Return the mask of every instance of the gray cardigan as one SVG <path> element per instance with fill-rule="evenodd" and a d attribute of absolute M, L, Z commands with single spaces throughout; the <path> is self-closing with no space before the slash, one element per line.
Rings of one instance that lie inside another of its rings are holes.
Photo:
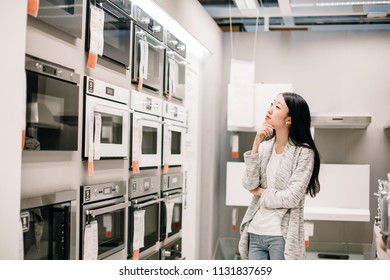
<path fill-rule="evenodd" d="M 241 237 L 239 244 L 239 251 L 242 259 L 248 259 L 248 226 L 255 214 L 259 209 L 261 205 L 270 208 L 276 209 L 282 218 L 281 223 L 282 231 L 285 241 L 285 259 L 305 259 L 304 226 L 304 209 L 305 193 L 311 177 L 314 166 L 314 152 L 308 148 L 295 146 L 290 140 L 284 150 L 282 158 L 276 174 L 275 188 L 265 190 L 261 196 L 254 195 L 243 219 L 240 228 Z M 267 189 L 266 168 L 270 158 L 275 141 L 274 139 L 261 143 L 258 155 L 250 155 L 250 151 L 244 153 L 244 159 L 246 168 L 243 174 L 242 181 L 243 187 L 247 190 L 251 190 L 261 186 Z"/>

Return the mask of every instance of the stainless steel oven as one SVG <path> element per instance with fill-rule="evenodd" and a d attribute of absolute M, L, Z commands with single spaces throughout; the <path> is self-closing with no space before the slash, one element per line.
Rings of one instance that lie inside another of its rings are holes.
<path fill-rule="evenodd" d="M 104 158 L 127 158 L 129 153 L 130 129 L 130 110 L 129 106 L 130 100 L 130 90 L 119 87 L 87 76 L 85 78 L 85 105 L 84 128 L 84 150 L 83 155 L 90 160 Z"/>
<path fill-rule="evenodd" d="M 161 196 L 163 200 L 161 211 L 161 241 L 165 240 L 175 235 L 180 232 L 182 227 L 183 205 L 183 174 L 179 172 L 179 173 L 166 174 L 162 176 L 162 183 Z"/>
<path fill-rule="evenodd" d="M 90 41 L 91 37 L 90 30 L 90 6 L 94 5 L 104 10 L 104 30 L 103 34 L 104 40 L 103 56 L 102 57 L 117 64 L 121 65 L 127 68 L 130 66 L 130 47 L 132 11 L 132 6 L 131 1 L 127 0 L 88 0 L 87 17 L 86 44 L 86 51 L 89 51 L 90 47 Z"/>
<path fill-rule="evenodd" d="M 152 18 L 144 11 L 137 6 L 134 6 L 134 20 L 135 18 L 133 37 L 133 56 L 132 83 L 137 84 L 137 90 L 146 89 L 157 94 L 161 94 L 163 91 L 164 67 L 165 51 L 166 47 L 163 41 L 163 33 L 164 31 L 163 26 Z"/>
<path fill-rule="evenodd" d="M 153 251 L 157 249 L 156 247 L 159 241 L 160 231 L 160 204 L 162 200 L 160 197 L 161 181 L 160 176 L 149 176 L 145 177 L 131 177 L 129 180 L 129 186 L 128 193 L 131 204 L 129 208 L 129 213 L 128 232 L 129 236 L 128 241 L 128 258 L 135 259 L 140 259 L 150 254 L 150 250 Z"/>
<path fill-rule="evenodd" d="M 165 68 L 165 79 L 164 94 L 169 100 L 174 99 L 180 102 L 184 102 L 185 98 L 186 69 L 188 62 L 186 59 L 186 45 L 170 32 L 168 30 L 166 33 L 166 43 L 168 47 L 166 51 Z"/>
<path fill-rule="evenodd" d="M 185 135 L 188 128 L 185 123 L 186 117 L 185 109 L 184 107 L 167 101 L 163 101 L 163 118 L 164 122 L 163 129 L 163 153 L 162 162 L 165 172 L 169 166 L 180 166 L 184 164 L 184 151 Z"/>
<path fill-rule="evenodd" d="M 163 260 L 185 260 L 185 257 L 183 257 L 182 252 L 182 240 L 183 239 L 179 238 L 178 239 L 168 244 L 162 248 L 160 250 L 160 259 Z"/>
<path fill-rule="evenodd" d="M 39 3 L 37 18 L 42 21 L 75 37 L 80 38 L 82 37 L 82 20 L 83 0 L 40 0 Z"/>
<path fill-rule="evenodd" d="M 25 66 L 27 83 L 26 118 L 26 125 L 25 150 L 46 150 L 69 151 L 76 151 L 78 150 L 79 96 L 79 84 L 80 76 L 71 69 L 43 60 L 30 56 L 26 56 Z"/>
<path fill-rule="evenodd" d="M 125 249 L 125 241 L 127 230 L 125 216 L 129 203 L 126 196 L 126 191 L 127 185 L 125 181 L 112 182 L 99 184 L 81 186 L 80 191 L 80 259 L 104 259 L 111 255 Z"/>
<path fill-rule="evenodd" d="M 132 115 L 132 136 L 131 134 L 132 141 L 131 168 L 136 174 L 138 168 L 148 168 L 161 166 L 162 146 L 162 126 L 163 122 L 161 117 L 162 103 L 161 99 L 138 91 L 132 90 L 132 97 L 131 106 L 134 111 Z"/>
<path fill-rule="evenodd" d="M 68 260 L 77 258 L 75 250 L 76 246 L 76 208 L 77 190 L 66 190 L 39 196 L 22 198 L 21 203 L 21 219 L 23 231 L 23 254 L 25 260 Z"/>

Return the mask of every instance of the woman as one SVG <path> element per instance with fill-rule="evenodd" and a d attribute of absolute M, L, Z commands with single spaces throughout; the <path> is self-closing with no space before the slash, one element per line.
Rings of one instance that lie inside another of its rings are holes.
<path fill-rule="evenodd" d="M 243 186 L 253 194 L 253 198 L 247 210 L 240 227 L 241 237 L 239 245 L 239 249 L 242 259 L 305 259 L 304 228 L 304 207 L 305 195 L 309 194 L 313 197 L 321 190 L 318 178 L 320 167 L 320 158 L 310 132 L 311 117 L 309 108 L 306 102 L 300 95 L 293 93 L 282 93 L 277 96 L 268 109 L 264 124 L 257 132 L 251 151 L 244 153 L 244 159 L 246 167 L 242 180 Z"/>

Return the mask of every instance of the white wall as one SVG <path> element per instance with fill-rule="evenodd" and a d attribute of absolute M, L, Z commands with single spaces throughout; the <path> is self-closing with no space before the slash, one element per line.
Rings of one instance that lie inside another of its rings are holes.
<path fill-rule="evenodd" d="M 25 103 L 25 83 L 24 62 L 26 27 L 26 13 L 27 1 L 19 1 L 7 0 L 2 2 L 2 7 L 0 13 L 0 37 L 3 41 L 0 45 L 1 61 L 0 75 L 2 99 L 0 103 L 0 116 L 2 132 L 2 136 L 0 140 L 1 145 L 1 157 L 0 176 L 2 183 L 0 201 L 1 238 L 0 239 L 0 259 L 20 259 L 19 249 L 23 249 L 19 246 L 19 238 L 21 233 L 20 220 L 21 165 L 22 125 L 25 118 L 24 114 L 24 110 L 21 104 Z"/>

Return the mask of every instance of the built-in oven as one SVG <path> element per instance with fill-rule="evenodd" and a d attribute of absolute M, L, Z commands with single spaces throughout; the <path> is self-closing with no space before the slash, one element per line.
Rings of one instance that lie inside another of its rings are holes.
<path fill-rule="evenodd" d="M 163 118 L 164 122 L 163 127 L 163 151 L 162 164 L 164 167 L 164 174 L 168 171 L 168 166 L 179 166 L 183 165 L 184 161 L 184 145 L 185 141 L 184 139 L 187 132 L 188 127 L 185 122 L 186 118 L 186 115 L 184 107 L 167 101 L 163 101 Z"/>
<path fill-rule="evenodd" d="M 39 1 L 35 1 L 34 5 L 40 5 L 37 7 L 32 7 L 36 12 L 36 8 L 38 8 L 36 16 L 39 20 L 44 22 L 75 37 L 80 38 L 82 37 L 82 22 L 83 0 L 41 0 Z"/>
<path fill-rule="evenodd" d="M 179 238 L 178 239 L 172 242 L 160 249 L 160 259 L 163 260 L 185 260 L 185 257 L 183 257 L 182 252 L 182 240 L 183 239 Z"/>
<path fill-rule="evenodd" d="M 166 31 L 166 44 L 168 47 L 166 51 L 165 68 L 165 77 L 164 94 L 169 100 L 173 99 L 183 103 L 185 99 L 186 67 L 188 63 L 186 59 L 186 45 L 181 41 L 174 35 L 170 31 Z"/>
<path fill-rule="evenodd" d="M 65 260 L 76 259 L 76 208 L 77 190 L 67 190 L 38 196 L 21 198 L 21 220 L 23 232 L 23 255 L 25 260 Z"/>
<path fill-rule="evenodd" d="M 112 255 L 125 249 L 125 243 L 127 231 L 126 224 L 126 212 L 130 204 L 129 203 L 126 195 L 127 185 L 125 181 L 118 181 L 99 184 L 81 186 L 80 191 L 80 243 L 79 258 L 86 260 L 104 259 Z"/>
<path fill-rule="evenodd" d="M 183 174 L 180 172 L 176 173 L 166 174 L 162 175 L 162 181 L 161 196 L 163 199 L 161 211 L 161 241 L 166 240 L 170 237 L 174 236 L 180 232 L 182 228 L 183 204 Z"/>
<path fill-rule="evenodd" d="M 152 18 L 147 13 L 137 6 L 134 6 L 134 19 L 133 46 L 132 59 L 133 63 L 132 76 L 132 83 L 137 85 L 137 90 L 146 89 L 153 93 L 160 94 L 163 92 L 164 76 L 164 63 L 166 46 L 163 42 L 164 37 L 163 33 L 164 31 L 163 26 Z"/>
<path fill-rule="evenodd" d="M 26 56 L 25 64 L 27 85 L 26 104 L 26 132 L 24 149 L 29 150 L 76 151 L 78 148 L 79 88 L 80 76 L 71 69 L 61 66 L 57 64 L 30 56 Z"/>
<path fill-rule="evenodd" d="M 130 90 L 123 88 L 86 76 L 85 77 L 85 99 L 84 132 L 84 149 L 83 156 L 90 161 L 108 158 L 127 158 L 129 153 L 130 133 L 130 110 L 129 106 L 130 100 Z"/>
<path fill-rule="evenodd" d="M 139 177 L 131 177 L 129 180 L 128 194 L 131 205 L 129 208 L 129 213 L 128 232 L 129 236 L 128 241 L 128 258 L 135 259 L 141 259 L 157 249 L 157 245 L 160 238 L 160 205 L 162 200 L 160 197 L 161 181 L 161 177 L 156 175 L 151 176 Z"/>
<path fill-rule="evenodd" d="M 162 105 L 162 99 L 137 91 L 133 90 L 132 93 L 132 97 L 131 106 L 134 112 L 132 114 L 132 132 L 131 139 L 132 143 L 131 164 L 131 168 L 134 173 L 139 173 L 140 168 L 153 168 L 161 166 L 162 146 L 162 127 L 163 123 L 161 115 Z"/>
<path fill-rule="evenodd" d="M 91 41 L 95 34 L 91 34 L 91 6 L 96 6 L 104 11 L 104 29 L 103 34 L 104 44 L 102 57 L 108 60 L 127 68 L 130 66 L 130 47 L 132 11 L 132 6 L 131 1 L 127 0 L 87 0 L 88 4 L 87 13 L 86 48 L 86 51 L 90 51 Z"/>

